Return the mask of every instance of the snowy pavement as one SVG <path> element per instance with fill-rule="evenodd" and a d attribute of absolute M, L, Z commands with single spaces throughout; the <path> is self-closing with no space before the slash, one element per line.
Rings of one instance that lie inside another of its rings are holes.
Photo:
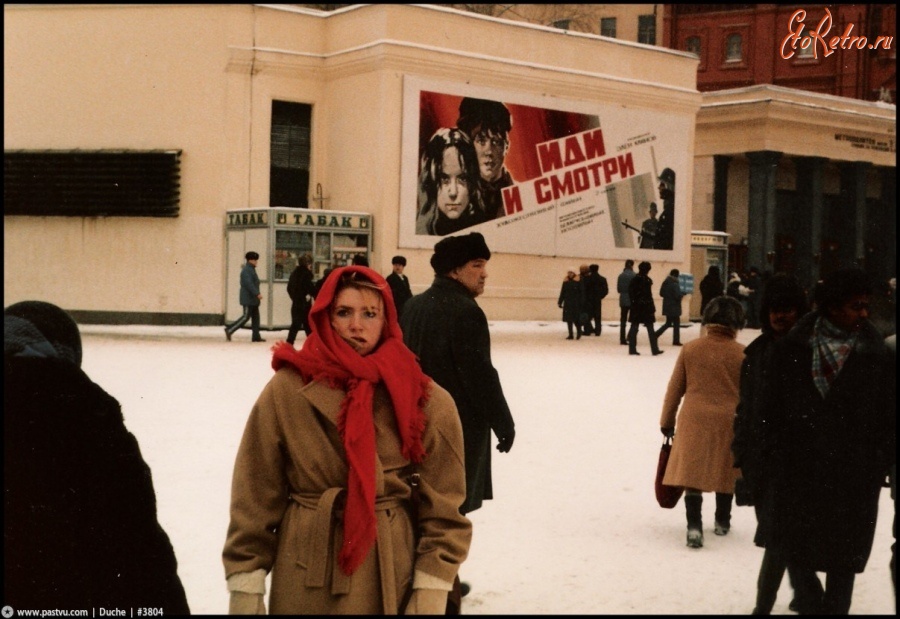
<path fill-rule="evenodd" d="M 686 548 L 683 501 L 673 510 L 660 509 L 654 500 L 653 481 L 661 436 L 658 423 L 666 385 L 680 348 L 671 347 L 671 330 L 661 337 L 662 356 L 651 357 L 645 331 L 639 333 L 637 357 L 618 344 L 618 324 L 604 323 L 603 336 L 567 341 L 564 322 L 491 322 L 493 358 L 516 422 L 517 437 L 510 454 L 493 453 L 495 499 L 470 515 L 474 525 L 473 546 L 460 575 L 474 587 L 464 601 L 464 614 L 748 614 L 753 607 L 762 550 L 752 544 L 756 521 L 752 508 L 734 506 L 732 530 L 725 538 L 712 535 L 713 495 L 704 495 L 705 548 L 694 550 Z M 192 612 L 199 614 L 226 614 L 229 604 L 221 558 L 227 525 L 232 466 L 247 414 L 271 373 L 269 347 L 287 331 L 262 332 L 268 343 L 251 343 L 249 330 L 240 330 L 228 344 L 220 327 L 82 326 L 85 372 L 121 402 L 127 426 L 135 435 L 152 472 L 158 499 L 159 519 L 172 541 Z M 851 614 L 895 614 L 896 606 L 888 567 L 894 506 L 887 489 L 883 490 L 873 551 L 865 572 L 857 577 Z M 785 615 L 792 593 L 785 577 L 773 613 Z M 681 329 L 683 343 L 699 336 L 698 324 Z M 738 340 L 748 344 L 760 331 L 744 330 Z"/>

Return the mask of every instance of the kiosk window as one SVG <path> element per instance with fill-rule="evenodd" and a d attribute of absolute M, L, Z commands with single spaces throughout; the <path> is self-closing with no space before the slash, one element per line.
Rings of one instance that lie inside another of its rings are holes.
<path fill-rule="evenodd" d="M 276 244 L 274 258 L 274 280 L 287 280 L 299 261 L 300 256 L 306 254 L 312 255 L 313 245 L 312 232 L 285 230 L 276 230 Z"/>

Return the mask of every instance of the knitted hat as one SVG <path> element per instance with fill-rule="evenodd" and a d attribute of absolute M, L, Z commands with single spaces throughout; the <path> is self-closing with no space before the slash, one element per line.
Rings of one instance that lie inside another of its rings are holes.
<path fill-rule="evenodd" d="M 77 325 L 70 315 L 60 308 L 52 304 L 41 301 L 22 301 L 5 308 L 5 316 L 18 317 L 31 323 L 54 348 L 60 357 L 80 366 L 82 359 L 82 350 L 80 334 Z"/>
<path fill-rule="evenodd" d="M 487 246 L 483 236 L 479 233 L 474 232 L 467 235 L 446 237 L 436 244 L 430 262 L 436 274 L 445 275 L 454 269 L 460 267 L 473 260 L 479 259 L 490 260 L 491 252 Z"/>
<path fill-rule="evenodd" d="M 745 316 L 743 308 L 740 302 L 733 297 L 725 296 L 719 296 L 712 299 L 704 310 L 702 320 L 702 325 L 721 325 L 737 331 L 743 328 L 745 321 Z"/>
<path fill-rule="evenodd" d="M 401 265 L 405 267 L 407 265 L 407 261 L 405 257 L 401 255 L 397 255 L 392 258 L 392 264 L 397 264 Z"/>

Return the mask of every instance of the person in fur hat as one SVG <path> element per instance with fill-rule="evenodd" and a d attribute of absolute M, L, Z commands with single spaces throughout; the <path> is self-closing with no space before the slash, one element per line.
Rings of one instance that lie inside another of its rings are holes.
<path fill-rule="evenodd" d="M 431 259 L 435 277 L 431 287 L 407 301 L 402 321 L 404 341 L 419 358 L 423 371 L 450 392 L 458 408 L 465 441 L 466 496 L 459 508 L 464 515 L 480 508 L 485 500 L 493 499 L 491 467 L 491 432 L 498 437 L 497 451 L 505 454 L 511 449 L 515 436 L 515 424 L 502 389 L 498 373 L 491 361 L 490 335 L 486 316 L 475 300 L 483 292 L 487 274 L 486 265 L 492 255 L 481 233 L 445 238 L 436 244 Z M 463 583 L 464 592 L 468 585 Z"/>
<path fill-rule="evenodd" d="M 135 437 L 126 429 L 119 403 L 81 370 L 82 348 L 78 327 L 71 317 L 56 305 L 40 301 L 24 301 L 5 308 L 4 319 L 4 603 L 14 607 L 41 610 L 65 608 L 162 608 L 166 614 L 188 615 L 189 609 L 170 539 L 157 521 L 156 500 L 150 469 L 144 461 Z"/>
<path fill-rule="evenodd" d="M 896 453 L 896 377 L 882 336 L 869 320 L 872 284 L 866 273 L 855 267 L 828 274 L 815 291 L 815 311 L 806 314 L 786 336 L 775 342 L 768 360 L 768 375 L 760 408 L 762 453 L 772 494 L 770 505 L 771 530 L 767 545 L 782 553 L 787 563 L 811 572 L 826 572 L 825 592 L 820 607 L 805 611 L 817 614 L 849 614 L 856 574 L 864 572 L 872 548 L 882 484 Z M 800 583 L 794 583 L 797 598 L 814 599 L 815 593 L 801 592 Z"/>

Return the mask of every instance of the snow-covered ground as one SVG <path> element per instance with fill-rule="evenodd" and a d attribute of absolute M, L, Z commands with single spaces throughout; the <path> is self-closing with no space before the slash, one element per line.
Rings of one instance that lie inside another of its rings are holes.
<path fill-rule="evenodd" d="M 474 587 L 464 601 L 464 614 L 748 614 L 753 607 L 762 550 L 752 544 L 756 518 L 751 507 L 734 507 L 731 534 L 721 538 L 712 534 L 714 499 L 708 494 L 704 502 L 705 548 L 694 550 L 686 548 L 683 501 L 672 511 L 657 507 L 652 487 L 661 437 L 658 423 L 665 387 L 680 349 L 671 346 L 671 330 L 661 337 L 662 356 L 650 356 L 645 332 L 640 332 L 637 357 L 618 344 L 618 324 L 605 323 L 602 336 L 566 342 L 563 322 L 495 322 L 491 324 L 493 358 L 516 422 L 517 436 L 510 454 L 493 453 L 495 499 L 469 515 L 474 524 L 473 546 L 460 575 Z M 249 330 L 240 330 L 228 344 L 220 327 L 83 326 L 84 370 L 122 404 L 127 427 L 135 434 L 155 479 L 160 521 L 173 542 L 191 609 L 196 614 L 226 614 L 229 602 L 220 558 L 227 526 L 232 466 L 247 414 L 271 374 L 269 346 L 287 331 L 264 332 L 267 344 L 251 343 Z M 866 572 L 857 577 L 851 614 L 895 614 L 896 606 L 888 569 L 894 508 L 887 489 L 883 490 L 873 551 Z M 786 577 L 773 612 L 786 615 L 791 593 Z M 683 342 L 699 336 L 698 324 L 681 329 Z M 738 340 L 748 344 L 760 331 L 744 330 Z"/>

